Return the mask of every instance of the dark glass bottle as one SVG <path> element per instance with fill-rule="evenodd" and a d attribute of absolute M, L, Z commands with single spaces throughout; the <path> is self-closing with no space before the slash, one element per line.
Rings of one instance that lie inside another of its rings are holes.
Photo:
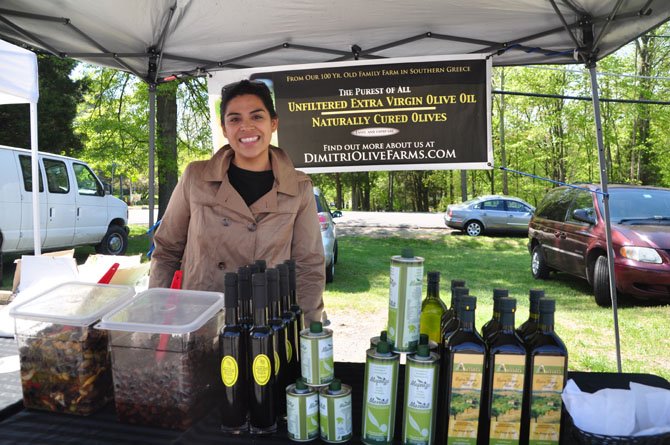
<path fill-rule="evenodd" d="M 248 333 L 238 322 L 238 278 L 236 273 L 226 273 L 224 277 L 225 297 L 225 325 L 220 334 L 219 341 L 221 364 L 221 375 L 223 383 L 223 400 L 221 406 L 221 429 L 224 433 L 233 434 L 240 434 L 248 431 L 247 386 L 246 364 L 247 360 L 247 347 Z"/>
<path fill-rule="evenodd" d="M 521 435 L 522 406 L 526 360 L 526 349 L 523 343 L 514 330 L 515 323 L 516 299 L 503 297 L 498 300 L 500 315 L 500 329 L 491 336 L 489 341 L 486 365 L 486 380 L 484 396 L 485 410 L 482 414 L 481 421 L 480 436 L 491 445 L 506 445 L 519 442 Z"/>
<path fill-rule="evenodd" d="M 456 287 L 453 291 L 452 296 L 452 300 L 453 304 L 457 311 L 450 319 L 446 324 L 442 330 L 441 343 L 444 347 L 448 339 L 457 329 L 459 325 L 459 318 L 458 309 L 461 297 L 464 296 L 469 295 L 469 289 L 464 287 Z"/>
<path fill-rule="evenodd" d="M 263 273 L 265 272 L 267 268 L 267 264 L 266 261 L 261 259 L 262 260 L 255 260 L 254 263 L 258 268 L 258 272 Z"/>
<path fill-rule="evenodd" d="M 568 352 L 563 342 L 554 330 L 555 299 L 540 298 L 539 303 L 539 326 L 535 333 L 530 336 L 526 346 L 528 353 L 526 369 L 526 387 L 522 418 L 522 444 L 542 439 L 542 443 L 551 444 L 558 444 L 560 440 L 561 396 L 566 381 L 568 362 Z"/>
<path fill-rule="evenodd" d="M 529 318 L 516 329 L 517 334 L 523 341 L 537 330 L 539 318 L 539 300 L 545 296 L 544 290 L 534 289 L 529 290 Z"/>
<path fill-rule="evenodd" d="M 451 297 L 450 306 L 443 315 L 441 323 L 441 328 L 444 332 L 444 326 L 453 318 L 457 316 L 456 301 L 454 300 L 455 288 L 462 288 L 466 287 L 466 281 L 458 279 L 452 279 L 450 286 L 450 293 Z"/>
<path fill-rule="evenodd" d="M 509 294 L 507 289 L 493 289 L 493 314 L 491 319 L 483 325 L 481 329 L 482 337 L 488 343 L 488 338 L 495 332 L 500 329 L 500 311 L 498 305 L 499 298 L 508 297 Z"/>
<path fill-rule="evenodd" d="M 428 335 L 429 339 L 436 343 L 440 342 L 441 322 L 443 315 L 447 309 L 445 303 L 440 299 L 439 292 L 440 273 L 436 271 L 431 271 L 427 273 L 427 294 L 421 305 L 420 324 L 420 333 L 424 333 Z"/>
<path fill-rule="evenodd" d="M 252 275 L 253 297 L 253 326 L 249 335 L 249 360 L 250 366 L 249 393 L 250 433 L 255 434 L 271 434 L 277 431 L 276 413 L 274 402 L 274 387 L 275 383 L 274 366 L 273 331 L 267 324 L 267 300 L 266 277 L 264 273 L 256 273 Z"/>
<path fill-rule="evenodd" d="M 267 268 L 265 272 L 267 281 L 267 289 L 269 308 L 269 317 L 268 324 L 272 328 L 273 332 L 274 364 L 275 382 L 275 405 L 277 414 L 279 418 L 283 418 L 285 414 L 286 408 L 285 388 L 289 384 L 286 373 L 287 363 L 286 357 L 287 357 L 286 347 L 287 335 L 284 322 L 281 316 L 281 311 L 279 281 L 279 271 L 275 268 Z"/>
<path fill-rule="evenodd" d="M 476 297 L 467 295 L 459 298 L 458 310 L 459 324 L 458 329 L 447 339 L 442 360 L 442 387 L 440 391 L 441 400 L 438 423 L 441 427 L 437 443 L 447 443 L 447 436 L 450 441 L 463 439 L 463 443 L 476 443 L 482 398 L 482 390 L 486 349 L 485 343 L 475 328 L 475 319 Z"/>
<path fill-rule="evenodd" d="M 302 310 L 297 302 L 296 279 L 296 262 L 292 259 L 288 259 L 290 260 L 285 260 L 285 264 L 287 264 L 289 269 L 289 287 L 290 305 L 290 309 L 295 315 L 298 325 L 298 332 L 302 332 L 305 328 L 304 319 L 304 315 Z"/>
<path fill-rule="evenodd" d="M 282 319 L 284 322 L 287 335 L 287 343 L 286 347 L 287 353 L 287 378 L 291 383 L 300 377 L 300 366 L 298 361 L 299 339 L 298 327 L 295 315 L 290 309 L 289 282 L 289 270 L 286 264 L 282 263 L 276 266 L 279 273 L 279 281 L 280 297 L 282 309 Z"/>
<path fill-rule="evenodd" d="M 238 269 L 238 301 L 239 315 L 238 313 L 239 324 L 243 326 L 246 331 L 249 331 L 253 325 L 253 314 L 251 272 L 248 266 L 243 266 Z"/>

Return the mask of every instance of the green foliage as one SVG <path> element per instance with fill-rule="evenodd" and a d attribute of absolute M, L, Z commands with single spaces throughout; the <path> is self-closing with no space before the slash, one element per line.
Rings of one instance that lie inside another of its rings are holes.
<path fill-rule="evenodd" d="M 478 409 L 480 400 L 476 397 L 480 392 L 474 391 L 471 393 L 467 393 L 453 392 L 451 397 L 450 410 L 449 414 L 456 419 L 461 414 L 468 410 L 473 409 Z"/>

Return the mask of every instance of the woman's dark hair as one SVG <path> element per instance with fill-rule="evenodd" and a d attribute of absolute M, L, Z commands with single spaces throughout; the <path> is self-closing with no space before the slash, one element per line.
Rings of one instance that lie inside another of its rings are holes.
<path fill-rule="evenodd" d="M 254 95 L 260 98 L 272 118 L 277 118 L 277 114 L 275 109 L 270 90 L 264 82 L 256 80 L 244 80 L 233 83 L 223 86 L 221 92 L 220 114 L 222 123 L 224 122 L 225 112 L 230 101 L 236 97 L 243 95 Z"/>

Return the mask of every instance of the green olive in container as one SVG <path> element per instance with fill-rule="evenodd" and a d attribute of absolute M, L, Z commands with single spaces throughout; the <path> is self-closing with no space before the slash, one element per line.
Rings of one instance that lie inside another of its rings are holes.
<path fill-rule="evenodd" d="M 103 317 L 97 328 L 107 330 L 110 337 L 115 402 L 117 415 L 122 422 L 185 430 L 212 409 L 222 388 L 219 359 L 218 335 L 223 324 L 224 297 L 222 293 L 173 289 L 153 288 L 138 294 L 134 299 Z"/>
<path fill-rule="evenodd" d="M 15 320 L 15 332 L 18 343 L 24 406 L 29 408 L 80 415 L 89 415 L 106 405 L 113 397 L 112 377 L 107 332 L 94 329 L 93 325 L 99 321 L 105 313 L 130 300 L 134 294 L 132 287 L 76 282 L 67 282 L 59 285 L 23 303 L 14 306 L 9 313 Z"/>

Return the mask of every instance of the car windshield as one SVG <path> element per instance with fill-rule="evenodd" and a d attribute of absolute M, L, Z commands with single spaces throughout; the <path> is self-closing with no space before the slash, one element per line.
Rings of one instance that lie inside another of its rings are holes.
<path fill-rule="evenodd" d="M 620 189 L 614 188 L 609 190 L 610 194 L 609 204 L 611 220 L 615 223 L 634 224 L 670 224 L 670 190 L 654 189 Z M 602 196 L 599 195 L 599 203 L 602 211 Z"/>

